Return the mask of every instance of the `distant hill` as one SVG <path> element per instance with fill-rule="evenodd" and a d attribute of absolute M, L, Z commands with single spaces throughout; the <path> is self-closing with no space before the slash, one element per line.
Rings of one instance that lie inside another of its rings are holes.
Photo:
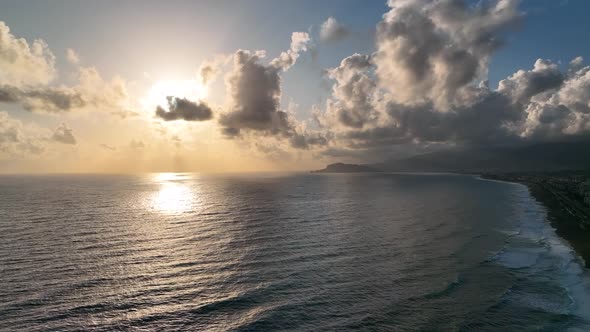
<path fill-rule="evenodd" d="M 382 170 L 366 165 L 349 164 L 339 163 L 335 163 L 329 165 L 325 168 L 321 170 L 313 171 L 313 173 L 349 173 L 370 172 L 378 172 Z"/>
<path fill-rule="evenodd" d="M 446 172 L 469 173 L 496 172 L 536 172 L 570 170 L 590 170 L 590 142 L 564 142 L 560 143 L 541 143 L 532 145 L 511 147 L 498 147 L 472 148 L 438 151 L 395 160 L 388 160 L 377 164 L 361 165 L 331 164 L 321 172 L 342 169 L 350 169 L 355 172 L 373 172 L 377 171 L 398 172 Z"/>

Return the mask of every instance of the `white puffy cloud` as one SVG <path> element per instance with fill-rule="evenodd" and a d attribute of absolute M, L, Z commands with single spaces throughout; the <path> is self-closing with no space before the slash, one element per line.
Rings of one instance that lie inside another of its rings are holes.
<path fill-rule="evenodd" d="M 513 25 L 521 16 L 517 8 L 518 0 L 484 1 L 473 7 L 461 0 L 430 1 L 422 0 L 389 0 L 391 9 L 377 26 L 377 51 L 374 58 L 380 86 L 391 94 L 395 102 L 409 105 L 428 102 L 433 102 L 439 111 L 445 111 L 458 102 L 474 81 L 486 77 L 490 56 L 501 44 L 500 33 Z"/>
<path fill-rule="evenodd" d="M 372 66 L 371 57 L 367 55 L 355 54 L 342 60 L 339 67 L 334 68 L 327 71 L 328 77 L 334 80 L 332 95 L 327 102 L 327 117 L 331 117 L 331 122 L 335 121 L 345 126 L 356 128 L 361 128 L 370 122 L 374 122 L 379 115 L 375 110 L 376 86 L 376 82 L 374 78 L 371 74 Z"/>
<path fill-rule="evenodd" d="M 398 147 L 453 146 L 458 144 L 477 145 L 501 144 L 542 140 L 560 140 L 590 132 L 590 67 L 584 67 L 582 57 L 575 58 L 565 73 L 554 62 L 538 59 L 531 69 L 518 71 L 501 81 L 496 89 L 490 89 L 486 80 L 490 58 L 502 43 L 500 36 L 514 26 L 522 16 L 517 7 L 519 1 L 511 0 L 486 1 L 471 6 L 461 0 L 430 1 L 426 0 L 393 0 L 388 3 L 391 8 L 378 25 L 376 46 L 378 51 L 371 55 L 354 54 L 342 60 L 339 66 L 326 71 L 328 77 L 333 80 L 332 92 L 323 110 L 315 110 L 313 115 L 325 137 L 330 137 L 325 153 L 329 155 L 357 155 L 361 152 L 399 151 Z"/>
<path fill-rule="evenodd" d="M 519 70 L 507 78 L 499 82 L 498 92 L 511 96 L 514 102 L 528 103 L 531 98 L 539 94 L 559 88 L 564 80 L 564 76 L 557 65 L 548 60 L 538 59 L 535 63 L 533 69 L 528 71 L 524 70 Z"/>
<path fill-rule="evenodd" d="M 66 59 L 72 64 L 77 64 L 80 62 L 80 58 L 77 52 L 74 50 L 70 48 L 66 49 Z"/>
<path fill-rule="evenodd" d="M 570 67 L 572 71 L 576 71 L 582 68 L 584 60 L 582 56 L 578 56 L 570 61 Z"/>
<path fill-rule="evenodd" d="M 240 50 L 233 55 L 233 69 L 226 78 L 227 92 L 230 98 L 230 111 L 221 116 L 220 123 L 227 128 L 225 132 L 229 137 L 233 134 L 237 134 L 242 130 L 256 131 L 267 134 L 278 135 L 276 134 L 287 135 L 293 130 L 288 114 L 280 108 L 281 88 L 280 65 L 276 67 L 274 59 L 269 66 L 260 62 L 265 53 Z"/>
<path fill-rule="evenodd" d="M 22 38 L 18 38 L 13 35 L 8 27 L 4 22 L 0 21 L 0 85 L 9 84 L 18 87 L 43 84 L 47 84 L 54 79 L 56 72 L 54 66 L 55 62 L 55 58 L 44 41 L 40 40 L 34 40 L 31 44 Z"/>
<path fill-rule="evenodd" d="M 292 137 L 297 134 L 297 124 L 289 113 L 281 108 L 280 104 L 282 93 L 281 71 L 286 71 L 294 64 L 301 52 L 306 51 L 310 40 L 309 34 L 302 32 L 292 33 L 290 49 L 282 53 L 267 65 L 261 62 L 265 56 L 265 51 L 254 51 L 238 50 L 233 56 L 233 68 L 226 77 L 226 86 L 229 99 L 229 110 L 220 116 L 219 122 L 223 127 L 223 133 L 229 137 L 235 137 L 241 135 L 244 131 L 269 136 Z M 293 143 L 303 147 L 317 142 L 317 140 L 296 139 Z"/>
<path fill-rule="evenodd" d="M 127 113 L 127 98 L 126 83 L 119 77 L 115 77 L 110 81 L 106 81 L 101 77 L 96 68 L 90 67 L 77 67 L 78 75 L 78 84 L 71 86 L 58 85 L 54 81 L 56 76 L 55 63 L 55 57 L 44 41 L 38 39 L 29 44 L 25 39 L 15 37 L 4 22 L 0 22 L 0 103 L 13 103 L 20 104 L 26 111 L 59 112 L 83 109 L 97 111 L 106 111 L 117 114 Z M 75 64 L 79 63 L 79 57 L 75 51 L 67 48 L 66 57 L 71 63 Z"/>
<path fill-rule="evenodd" d="M 91 67 L 79 68 L 78 79 L 78 84 L 73 86 L 26 86 L 20 87 L 9 84 L 0 86 L 0 102 L 9 103 L 19 103 L 25 110 L 39 112 L 65 112 L 76 110 L 109 111 L 107 112 L 116 113 L 126 111 L 126 103 L 128 98 L 125 81 L 118 77 L 116 77 L 109 82 L 103 79 L 95 68 Z"/>
<path fill-rule="evenodd" d="M 28 126 L 24 124 L 19 120 L 12 117 L 6 112 L 1 111 L 0 114 L 0 159 L 11 158 L 25 158 L 43 153 L 45 149 L 44 143 L 47 139 L 43 137 L 49 132 L 36 126 Z"/>
<path fill-rule="evenodd" d="M 333 17 L 329 17 L 320 27 L 320 40 L 327 42 L 333 42 L 341 40 L 348 36 L 350 33 L 349 29 L 344 25 L 339 22 Z"/>
<path fill-rule="evenodd" d="M 214 81 L 222 71 L 222 67 L 231 59 L 229 56 L 222 55 L 218 55 L 212 59 L 204 61 L 199 67 L 199 73 L 200 81 L 205 85 L 207 85 Z"/>
<path fill-rule="evenodd" d="M 290 49 L 286 51 L 281 53 L 277 58 L 273 59 L 270 63 L 271 66 L 282 69 L 284 71 L 288 70 L 292 65 L 294 65 L 299 56 L 302 51 L 307 51 L 311 39 L 308 33 L 304 32 L 292 32 L 291 43 Z"/>
<path fill-rule="evenodd" d="M 583 67 L 578 70 L 573 72 L 565 81 L 555 96 L 555 100 L 552 102 L 557 102 L 566 105 L 573 110 L 580 113 L 589 114 L 590 112 L 590 67 Z"/>
<path fill-rule="evenodd" d="M 577 70 L 571 69 L 568 75 L 562 74 L 562 80 L 559 85 L 555 86 L 551 89 L 532 98 L 526 106 L 527 119 L 521 130 L 521 136 L 542 139 L 558 139 L 569 136 L 583 134 L 590 131 L 590 67 L 582 67 L 582 62 L 574 63 L 572 67 L 580 68 Z M 527 84 L 522 89 L 528 88 Z"/>

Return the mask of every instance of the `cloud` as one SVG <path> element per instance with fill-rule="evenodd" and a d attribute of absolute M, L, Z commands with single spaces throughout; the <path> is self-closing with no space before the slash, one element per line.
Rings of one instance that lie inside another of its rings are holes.
<path fill-rule="evenodd" d="M 579 56 L 571 60 L 570 64 L 571 70 L 576 71 L 582 68 L 584 60 L 582 56 Z"/>
<path fill-rule="evenodd" d="M 333 17 L 329 17 L 320 27 L 320 40 L 326 42 L 333 42 L 341 40 L 347 37 L 350 33 L 347 27 L 340 23 Z"/>
<path fill-rule="evenodd" d="M 296 61 L 300 52 L 307 51 L 310 40 L 308 33 L 296 32 L 292 34 L 290 49 L 271 61 L 268 65 L 261 63 L 265 55 L 264 51 L 253 52 L 239 49 L 233 56 L 233 69 L 226 77 L 226 87 L 229 98 L 229 110 L 220 115 L 219 122 L 222 127 L 222 134 L 227 138 L 245 137 L 245 135 L 258 137 L 263 136 L 271 138 L 286 139 L 293 148 L 304 149 L 327 144 L 328 139 L 324 133 L 309 131 L 287 111 L 280 107 L 282 93 L 281 80 L 281 72 L 288 70 Z"/>
<path fill-rule="evenodd" d="M 111 80 L 107 81 L 100 74 L 96 68 L 92 67 L 80 67 L 78 71 L 78 84 L 70 88 L 80 95 L 85 104 L 84 109 L 94 111 L 105 112 L 103 111 L 114 112 L 128 111 L 127 103 L 128 99 L 127 84 L 125 80 L 118 76 L 114 76 Z"/>
<path fill-rule="evenodd" d="M 576 112 L 586 114 L 590 114 L 590 66 L 583 67 L 580 65 L 578 70 L 573 71 L 566 79 L 560 88 L 555 94 L 553 98 L 549 98 L 549 102 L 562 104 Z"/>
<path fill-rule="evenodd" d="M 203 121 L 211 119 L 213 115 L 211 108 L 205 103 L 200 101 L 196 102 L 191 101 L 185 98 L 181 98 L 169 96 L 168 98 L 168 111 L 158 105 L 156 111 L 156 116 L 166 121 L 182 120 L 189 121 Z"/>
<path fill-rule="evenodd" d="M 500 81 L 498 91 L 511 97 L 514 102 L 525 103 L 529 102 L 532 97 L 547 91 L 558 88 L 563 82 L 565 78 L 559 69 L 557 65 L 547 60 L 539 59 L 535 63 L 533 69 L 528 71 L 523 70 L 519 70 L 515 73 L 504 80 Z"/>
<path fill-rule="evenodd" d="M 170 139 L 176 147 L 181 147 L 182 145 L 182 139 L 177 135 L 172 135 L 170 138 Z"/>
<path fill-rule="evenodd" d="M 0 21 L 0 84 L 4 85 L 9 84 L 18 87 L 29 85 L 47 84 L 53 80 L 56 72 L 54 67 L 55 63 L 55 57 L 51 52 L 45 42 L 41 40 L 34 40 L 31 44 L 22 38 L 18 38 L 13 35 L 8 27 L 4 22 Z"/>
<path fill-rule="evenodd" d="M 24 158 L 39 155 L 44 152 L 45 148 L 43 144 L 44 139 L 42 137 L 45 133 L 45 131 L 35 126 L 32 127 L 24 125 L 21 121 L 12 117 L 6 112 L 0 112 L 0 159 L 7 158 Z"/>
<path fill-rule="evenodd" d="M 285 71 L 289 69 L 292 65 L 294 65 L 299 56 L 302 51 L 307 51 L 311 39 L 308 33 L 304 32 L 293 32 L 291 38 L 291 45 L 289 50 L 280 54 L 277 58 L 271 60 L 270 65 L 273 67 L 279 68 Z"/>
<path fill-rule="evenodd" d="M 19 103 L 26 111 L 41 112 L 66 112 L 77 110 L 109 111 L 119 115 L 121 112 L 128 113 L 125 104 L 128 97 L 125 82 L 120 78 L 116 77 L 110 82 L 104 81 L 96 69 L 92 67 L 86 68 L 79 68 L 78 79 L 78 84 L 72 87 L 62 86 L 25 86 L 21 87 L 10 84 L 0 85 L 0 102 L 9 103 Z"/>
<path fill-rule="evenodd" d="M 590 130 L 590 70 L 581 56 L 573 59 L 565 70 L 551 60 L 539 59 L 530 67 L 518 70 L 501 81 L 497 87 L 490 87 L 487 78 L 491 58 L 504 42 L 504 36 L 520 23 L 523 17 L 518 0 L 469 1 L 465 0 L 390 0 L 388 11 L 377 25 L 374 53 L 353 54 L 341 60 L 337 66 L 324 70 L 325 76 L 332 84 L 325 102 L 317 104 L 312 111 L 313 122 L 296 120 L 293 109 L 281 107 L 283 77 L 314 44 L 308 33 L 296 32 L 292 33 L 289 47 L 275 58 L 267 59 L 264 51 L 239 50 L 230 56 L 219 56 L 201 64 L 198 75 L 203 85 L 209 85 L 225 71 L 226 107 L 216 118 L 224 137 L 254 141 L 258 150 L 282 159 L 290 148 L 317 151 L 322 148 L 326 156 L 361 156 L 371 153 L 381 157 L 384 151 L 404 154 L 404 149 L 421 149 L 460 145 L 487 145 L 562 139 L 587 134 Z M 72 112 L 80 110 L 102 111 L 124 117 L 138 114 L 130 110 L 126 82 L 118 77 L 105 81 L 94 67 L 79 67 L 79 56 L 71 49 L 66 50 L 66 57 L 78 71 L 78 80 L 75 84 L 61 85 L 55 83 L 55 58 L 43 40 L 31 42 L 14 37 L 4 23 L 0 23 L 0 102 L 16 104 L 31 112 Z M 0 151 L 17 155 L 40 153 L 46 148 L 57 148 L 56 144 L 50 145 L 49 140 L 75 145 L 76 140 L 70 128 L 63 124 L 54 131 L 40 127 L 41 135 L 4 113 L 0 113 Z M 205 102 L 170 96 L 167 104 L 156 107 L 155 116 L 163 120 L 205 121 L 213 118 L 213 110 Z M 327 42 L 342 40 L 350 31 L 331 16 L 320 27 L 320 41 Z M 145 146 L 143 142 L 133 140 L 124 148 L 139 149 Z M 180 146 L 179 137 L 166 135 L 175 145 Z M 155 121 L 162 134 L 166 133 L 161 121 Z M 111 150 L 115 148 L 102 143 L 102 149 Z"/>
<path fill-rule="evenodd" d="M 19 142 L 22 135 L 21 132 L 21 128 L 22 124 L 18 121 L 13 120 L 9 117 L 8 113 L 4 112 L 0 112 L 0 144 L 6 143 L 10 143 Z"/>
<path fill-rule="evenodd" d="M 223 66 L 225 64 L 229 61 L 229 56 L 219 55 L 210 60 L 205 61 L 200 65 L 199 70 L 199 74 L 202 84 L 207 85 L 214 81 L 220 73 Z"/>
<path fill-rule="evenodd" d="M 315 108 L 313 115 L 323 136 L 328 138 L 324 151 L 325 155 L 344 154 L 355 156 L 374 154 L 382 158 L 385 151 L 403 152 L 403 148 L 420 149 L 429 146 L 439 147 L 462 145 L 481 146 L 545 140 L 561 140 L 590 132 L 590 67 L 585 67 L 581 57 L 573 59 L 567 72 L 562 72 L 558 65 L 548 60 L 538 59 L 530 69 L 517 71 L 500 82 L 497 88 L 490 88 L 486 80 L 490 57 L 502 44 L 501 36 L 515 26 L 522 17 L 515 0 L 486 1 L 472 6 L 463 1 L 396 0 L 388 2 L 391 8 L 378 25 L 376 52 L 370 55 L 354 54 L 342 60 L 338 67 L 326 70 L 327 77 L 333 81 L 332 91 L 323 109 Z"/>
<path fill-rule="evenodd" d="M 488 145 L 551 140 L 560 140 L 590 132 L 590 66 L 568 74 L 559 72 L 556 65 L 546 60 L 537 60 L 531 70 L 520 70 L 499 83 L 498 88 L 494 90 L 483 84 L 466 87 L 462 102 L 442 111 L 434 101 L 420 102 L 411 105 L 399 103 L 389 95 L 380 93 L 379 89 L 355 89 L 367 92 L 367 99 L 340 92 L 341 86 L 336 81 L 333 96 L 337 105 L 366 100 L 365 107 L 354 108 L 363 112 L 357 118 L 363 119 L 362 126 L 351 125 L 338 114 L 347 108 L 336 108 L 328 102 L 326 111 L 318 116 L 322 127 L 334 135 L 336 146 L 331 146 L 330 150 L 377 151 L 401 145 L 416 149 L 416 144 L 447 144 Z M 354 77 L 354 73 L 346 73 L 344 77 Z M 362 74 L 370 78 L 370 67 L 366 67 L 369 73 Z M 335 70 L 342 70 L 349 67 L 341 66 Z"/>
<path fill-rule="evenodd" d="M 486 75 L 491 54 L 502 44 L 500 34 L 513 26 L 522 16 L 517 7 L 518 0 L 489 1 L 472 6 L 460 1 L 389 0 L 391 9 L 377 26 L 377 50 L 374 59 L 377 68 L 376 72 L 381 87 L 390 93 L 395 102 L 403 104 L 414 104 L 418 102 L 434 102 L 439 109 L 443 111 L 460 101 L 461 96 L 474 80 L 483 79 Z"/>
<path fill-rule="evenodd" d="M 276 142 L 257 142 L 253 145 L 257 151 L 263 154 L 265 158 L 276 161 L 282 161 L 291 160 L 293 155 L 282 146 Z"/>
<path fill-rule="evenodd" d="M 286 135 L 293 128 L 289 121 L 288 114 L 280 109 L 281 87 L 280 66 L 261 64 L 260 60 L 265 55 L 261 52 L 254 52 L 238 50 L 233 57 L 234 68 L 226 78 L 227 93 L 230 97 L 230 112 L 223 114 L 220 119 L 220 123 L 228 129 L 224 132 L 228 134 L 237 133 L 241 130 L 251 130 L 274 135 L 279 134 Z"/>
<path fill-rule="evenodd" d="M 583 67 L 581 63 L 571 67 L 578 67 L 578 70 L 571 70 L 567 76 L 562 74 L 563 78 L 559 85 L 555 84 L 555 86 L 530 98 L 529 102 L 525 105 L 526 109 L 527 118 L 521 129 L 521 136 L 530 138 L 541 139 L 556 139 L 588 133 L 590 130 L 590 67 Z"/>
<path fill-rule="evenodd" d="M 342 125 L 355 128 L 361 128 L 375 117 L 373 102 L 375 97 L 376 83 L 373 77 L 371 77 L 369 71 L 372 67 L 371 57 L 367 55 L 355 54 L 342 60 L 339 67 L 331 69 L 327 71 L 328 77 L 335 81 L 332 92 L 332 97 L 327 100 L 327 113 L 332 115 Z"/>
<path fill-rule="evenodd" d="M 145 148 L 145 144 L 141 141 L 140 140 L 136 141 L 137 140 L 131 140 L 129 146 L 131 149 L 136 150 L 137 150 Z"/>
<path fill-rule="evenodd" d="M 240 134 L 240 129 L 235 127 L 225 127 L 221 129 L 223 135 L 227 138 L 234 138 L 239 136 Z"/>
<path fill-rule="evenodd" d="M 300 149 L 307 149 L 313 146 L 324 146 L 328 144 L 328 138 L 321 133 L 313 132 L 309 133 L 305 132 L 303 133 L 297 133 L 293 135 L 290 139 L 290 145 L 295 148 Z"/>
<path fill-rule="evenodd" d="M 75 145 L 77 142 L 75 137 L 74 137 L 72 129 L 68 127 L 65 123 L 62 123 L 61 125 L 56 128 L 51 138 L 54 141 L 65 144 Z"/>
<path fill-rule="evenodd" d="M 119 77 L 113 78 L 110 82 L 103 79 L 94 67 L 77 67 L 78 83 L 72 86 L 57 85 L 53 83 L 56 76 L 55 63 L 55 57 L 43 40 L 36 40 L 29 44 L 25 39 L 14 37 L 5 23 L 0 21 L 0 102 L 20 104 L 25 110 L 45 112 L 66 112 L 81 109 L 96 111 L 108 111 L 112 113 L 127 111 L 126 107 L 127 99 L 126 83 Z M 67 48 L 66 57 L 73 64 L 79 64 L 79 58 L 75 51 Z"/>
<path fill-rule="evenodd" d="M 80 62 L 80 58 L 76 51 L 70 48 L 69 48 L 67 49 L 66 50 L 66 59 L 72 64 L 77 64 Z"/>
<path fill-rule="evenodd" d="M 14 103 L 18 101 L 20 97 L 20 93 L 21 93 L 19 89 L 11 86 L 0 86 L 0 102 L 5 103 Z"/>
<path fill-rule="evenodd" d="M 217 71 L 213 65 L 208 63 L 203 63 L 200 67 L 199 71 L 202 83 L 205 84 L 209 83 L 216 75 Z"/>
<path fill-rule="evenodd" d="M 9 103 L 20 103 L 25 110 L 32 111 L 36 111 L 40 110 L 48 112 L 70 111 L 75 108 L 80 108 L 85 107 L 86 103 L 81 94 L 72 88 L 60 87 L 52 87 L 20 88 L 8 85 L 0 86 L 0 102 Z"/>
<path fill-rule="evenodd" d="M 116 147 L 106 144 L 102 143 L 102 144 L 98 145 L 102 148 L 106 150 L 113 151 L 117 150 L 116 149 Z"/>
<path fill-rule="evenodd" d="M 136 117 L 140 115 L 138 112 L 131 111 L 127 110 L 114 110 L 110 112 L 113 115 L 120 117 L 121 119 L 125 119 L 129 117 Z"/>

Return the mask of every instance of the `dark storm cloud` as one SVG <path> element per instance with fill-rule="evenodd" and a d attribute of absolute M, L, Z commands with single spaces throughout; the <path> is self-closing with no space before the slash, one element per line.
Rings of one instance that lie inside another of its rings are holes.
<path fill-rule="evenodd" d="M 194 102 L 187 99 L 169 96 L 168 98 L 168 110 L 166 110 L 160 106 L 157 106 L 155 114 L 158 117 L 166 121 L 182 120 L 189 121 L 203 121 L 211 119 L 213 117 L 213 113 L 210 107 L 205 102 Z"/>

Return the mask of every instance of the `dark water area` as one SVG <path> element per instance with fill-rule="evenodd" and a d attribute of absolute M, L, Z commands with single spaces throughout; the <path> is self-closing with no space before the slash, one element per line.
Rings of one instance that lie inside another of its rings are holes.
<path fill-rule="evenodd" d="M 433 174 L 276 174 L 207 176 L 187 174 L 128 175 L 0 176 L 0 331 L 461 331 L 590 331 L 590 276 L 570 247 L 557 236 L 546 219 L 546 209 L 532 198 L 524 185 L 482 180 L 471 176 Z"/>

